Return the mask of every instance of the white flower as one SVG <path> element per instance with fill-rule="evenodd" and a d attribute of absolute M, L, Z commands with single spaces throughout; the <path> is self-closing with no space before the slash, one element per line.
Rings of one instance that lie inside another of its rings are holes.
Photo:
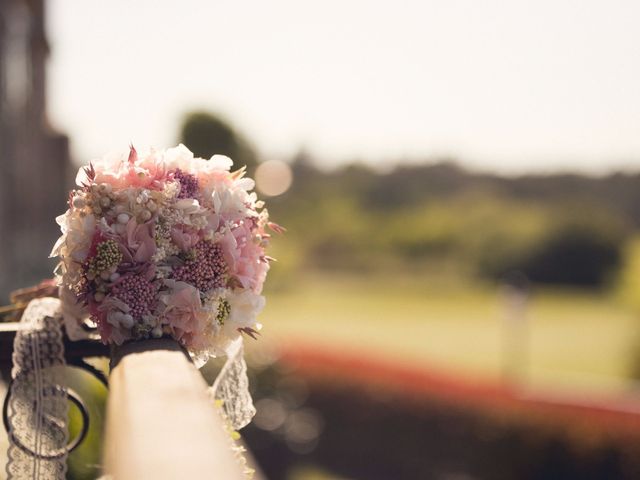
<path fill-rule="evenodd" d="M 210 294 L 203 302 L 203 309 L 206 313 L 209 320 L 206 330 L 207 355 L 214 357 L 228 354 L 229 347 L 236 341 L 242 341 L 239 329 L 248 328 L 255 330 L 260 330 L 261 326 L 257 321 L 257 316 L 265 306 L 265 298 L 249 290 L 218 289 Z M 229 314 L 220 322 L 217 317 L 220 309 L 226 302 Z"/>
<path fill-rule="evenodd" d="M 229 171 L 233 165 L 233 162 L 228 156 L 216 154 L 211 157 L 208 162 L 207 166 L 207 170 L 216 170 Z"/>
<path fill-rule="evenodd" d="M 238 188 L 247 191 L 252 190 L 255 186 L 255 181 L 252 179 L 248 177 L 243 177 L 239 179 L 238 179 L 234 182 L 237 189 Z"/>
<path fill-rule="evenodd" d="M 231 338 L 235 338 L 237 334 L 232 332 L 236 332 L 240 328 L 252 328 L 258 330 L 261 326 L 258 324 L 256 316 L 263 310 L 266 302 L 264 296 L 257 294 L 249 289 L 231 291 L 225 299 L 229 302 L 230 308 L 229 318 L 225 321 L 222 331 Z"/>
<path fill-rule="evenodd" d="M 61 253 L 66 241 L 66 218 L 69 213 L 67 210 L 67 213 L 56 217 L 56 222 L 60 226 L 63 233 L 58 239 L 54 245 L 49 255 L 49 259 L 50 258 L 61 256 Z"/>
<path fill-rule="evenodd" d="M 88 308 L 77 301 L 76 295 L 63 285 L 59 290 L 59 297 L 61 301 L 61 314 L 62 314 L 67 334 L 72 341 L 84 339 L 89 337 L 88 332 L 81 328 L 80 323 L 89 316 Z"/>
<path fill-rule="evenodd" d="M 190 215 L 195 214 L 199 212 L 203 212 L 206 213 L 206 210 L 200 207 L 198 200 L 191 198 L 186 198 L 178 200 L 175 204 L 175 208 L 182 211 L 184 215 Z"/>
<path fill-rule="evenodd" d="M 207 209 L 202 207 L 197 199 L 188 198 L 186 199 L 181 199 L 177 201 L 174 207 L 182 224 L 195 226 L 201 228 L 207 225 L 207 216 L 211 214 Z"/>
<path fill-rule="evenodd" d="M 245 218 L 253 216 L 254 212 L 246 205 L 251 205 L 249 194 L 243 189 L 238 188 L 230 189 L 214 190 L 212 197 L 213 206 L 215 213 L 221 217 L 227 223 L 236 223 Z"/>
<path fill-rule="evenodd" d="M 164 160 L 168 168 L 171 169 L 178 168 L 185 169 L 189 166 L 191 161 L 194 157 L 192 152 L 183 144 L 179 144 L 178 146 L 171 148 L 167 149 L 164 154 Z"/>
<path fill-rule="evenodd" d="M 117 172 L 123 163 L 128 159 L 129 151 L 123 151 L 112 152 L 106 155 L 101 158 L 95 159 L 90 162 L 93 166 L 96 172 L 100 173 L 105 172 Z M 78 170 L 75 181 L 77 186 L 81 187 L 87 184 L 91 184 L 92 182 L 87 175 L 87 167 L 85 166 Z"/>
<path fill-rule="evenodd" d="M 62 235 L 53 247 L 50 257 L 60 256 L 63 257 L 70 257 L 75 261 L 81 263 L 86 260 L 96 226 L 96 221 L 94 215 L 81 215 L 78 211 L 67 210 L 66 213 L 57 217 L 56 222 L 61 226 Z"/>

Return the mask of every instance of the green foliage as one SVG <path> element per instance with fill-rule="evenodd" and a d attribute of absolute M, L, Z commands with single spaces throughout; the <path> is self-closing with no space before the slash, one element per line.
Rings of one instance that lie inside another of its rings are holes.
<path fill-rule="evenodd" d="M 289 229 L 288 235 L 274 243 L 285 243 L 286 261 L 277 268 L 282 272 L 305 268 L 366 271 L 419 270 L 426 272 L 456 271 L 462 275 L 472 275 L 499 280 L 507 273 L 518 269 L 535 282 L 587 286 L 603 286 L 615 273 L 621 261 L 621 252 L 633 223 L 622 209 L 615 208 L 594 194 L 589 199 L 582 187 L 560 193 L 552 179 L 548 182 L 522 180 L 471 174 L 449 164 L 437 167 L 403 167 L 383 175 L 361 165 L 353 165 L 338 171 L 320 172 L 307 163 L 294 163 L 294 186 L 288 193 L 269 202 L 273 219 Z M 560 187 L 582 182 L 582 176 L 559 181 Z"/>
<path fill-rule="evenodd" d="M 180 132 L 180 141 L 188 147 L 196 156 L 208 159 L 215 154 L 220 154 L 228 156 L 233 160 L 236 167 L 246 166 L 251 169 L 257 164 L 257 156 L 245 138 L 241 135 L 226 121 L 217 115 L 208 112 L 199 111 L 186 114 Z"/>
<path fill-rule="evenodd" d="M 537 283 L 585 286 L 602 286 L 610 280 L 622 261 L 622 250 L 628 232 L 622 220 L 611 213 L 593 206 L 586 209 L 581 207 L 562 206 L 554 209 L 546 209 L 544 221 L 533 235 L 514 241 L 515 228 L 511 232 L 511 239 L 507 236 L 503 242 L 494 242 L 494 248 L 486 250 L 480 261 L 481 272 L 490 277 L 499 278 L 512 271 L 520 271 L 532 281 Z M 507 223 L 510 228 L 517 224 L 517 220 Z"/>

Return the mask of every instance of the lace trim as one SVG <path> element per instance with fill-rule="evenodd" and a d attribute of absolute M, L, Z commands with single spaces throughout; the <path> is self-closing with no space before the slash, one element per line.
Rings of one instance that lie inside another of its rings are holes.
<path fill-rule="evenodd" d="M 229 348 L 227 360 L 213 384 L 209 389 L 209 393 L 213 398 L 221 403 L 223 412 L 231 427 L 236 431 L 249 424 L 256 412 L 249 390 L 249 381 L 247 375 L 247 366 L 244 358 L 242 338 L 238 338 Z"/>
<path fill-rule="evenodd" d="M 64 479 L 66 474 L 66 447 L 68 439 L 67 424 L 67 392 L 63 385 L 62 376 L 65 363 L 63 339 L 59 314 L 60 301 L 51 297 L 31 300 L 22 317 L 21 326 L 14 339 L 12 382 L 8 406 L 9 436 L 8 462 L 6 468 L 8 479 L 26 479 L 51 480 Z"/>

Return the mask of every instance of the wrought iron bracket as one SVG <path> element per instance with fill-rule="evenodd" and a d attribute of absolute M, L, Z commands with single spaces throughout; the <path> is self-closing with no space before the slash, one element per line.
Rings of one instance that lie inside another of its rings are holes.
<path fill-rule="evenodd" d="M 77 436 L 61 451 L 46 455 L 39 454 L 31 450 L 26 446 L 11 432 L 8 417 L 9 402 L 13 381 L 11 380 L 8 386 L 2 409 L 2 417 L 5 430 L 19 448 L 28 453 L 42 459 L 49 459 L 58 458 L 76 449 L 86 437 L 89 428 L 90 420 L 89 412 L 85 403 L 77 392 L 69 388 L 65 388 L 69 401 L 77 407 L 82 417 L 82 425 L 81 430 Z M 98 339 L 92 339 L 72 341 L 65 336 L 64 345 L 66 362 L 68 366 L 79 368 L 89 373 L 102 383 L 105 387 L 109 387 L 107 377 L 103 372 L 86 362 L 85 358 L 98 357 L 109 357 L 110 353 L 109 347 L 102 344 Z M 0 371 L 9 379 L 12 363 L 13 345 L 17 330 L 20 326 L 20 322 L 5 322 L 0 324 Z"/>

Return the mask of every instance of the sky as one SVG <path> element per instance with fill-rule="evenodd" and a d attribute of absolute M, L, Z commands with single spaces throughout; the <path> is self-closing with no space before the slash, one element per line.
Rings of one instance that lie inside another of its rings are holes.
<path fill-rule="evenodd" d="M 414 1 L 334 0 L 313 1 L 293 0 L 246 1 L 242 0 L 49 0 L 48 28 L 52 49 L 49 65 L 49 108 L 52 124 L 71 135 L 74 157 L 82 162 L 128 145 L 166 147 L 176 144 L 179 120 L 186 111 L 208 108 L 225 116 L 247 136 L 265 159 L 286 159 L 303 148 L 328 167 L 359 159 L 385 169 L 394 162 L 449 156 L 472 168 L 508 172 L 567 170 L 598 172 L 640 166 L 640 1 L 559 0 L 418 0 Z"/>

